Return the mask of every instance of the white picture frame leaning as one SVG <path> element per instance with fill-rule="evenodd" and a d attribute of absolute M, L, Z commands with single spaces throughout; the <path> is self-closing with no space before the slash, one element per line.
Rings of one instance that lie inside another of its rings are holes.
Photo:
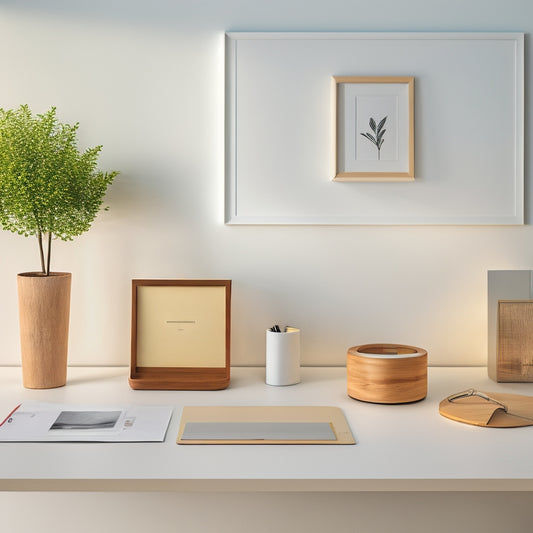
<path fill-rule="evenodd" d="M 332 130 L 334 167 L 333 181 L 413 181 L 414 177 L 414 77 L 380 77 L 332 76 L 332 108 L 333 126 Z"/>
<path fill-rule="evenodd" d="M 225 36 L 225 160 L 224 224 L 229 225 L 524 225 L 524 34 L 517 32 L 352 33 L 346 32 L 228 32 Z M 416 179 L 359 179 L 353 176 L 349 180 L 335 179 L 334 142 L 332 132 L 332 77 L 359 76 L 414 77 L 416 87 L 413 108 Z"/>

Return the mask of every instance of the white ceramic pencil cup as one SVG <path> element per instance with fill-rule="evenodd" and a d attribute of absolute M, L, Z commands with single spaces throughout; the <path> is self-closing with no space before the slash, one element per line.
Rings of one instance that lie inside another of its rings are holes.
<path fill-rule="evenodd" d="M 301 382 L 300 373 L 300 330 L 292 327 L 288 327 L 283 331 L 279 332 L 271 331 L 270 329 L 266 331 L 266 381 L 267 385 L 282 386 L 295 384 Z"/>

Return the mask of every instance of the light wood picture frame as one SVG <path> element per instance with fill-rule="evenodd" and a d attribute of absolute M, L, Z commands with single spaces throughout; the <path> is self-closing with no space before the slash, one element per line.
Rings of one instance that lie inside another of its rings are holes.
<path fill-rule="evenodd" d="M 132 284 L 132 309 L 130 385 L 133 389 L 166 390 L 217 390 L 227 388 L 230 380 L 231 287 L 231 280 L 171 280 L 133 279 Z"/>
<path fill-rule="evenodd" d="M 333 126 L 332 133 L 334 170 L 333 168 L 333 181 L 414 181 L 414 77 L 380 77 L 334 76 L 332 80 L 332 104 Z"/>

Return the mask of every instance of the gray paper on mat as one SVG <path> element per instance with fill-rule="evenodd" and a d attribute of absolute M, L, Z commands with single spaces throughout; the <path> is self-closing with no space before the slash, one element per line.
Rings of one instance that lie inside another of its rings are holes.
<path fill-rule="evenodd" d="M 290 441 L 301 440 L 336 440 L 336 436 L 329 422 L 188 422 L 185 426 L 181 440 L 286 440 Z"/>

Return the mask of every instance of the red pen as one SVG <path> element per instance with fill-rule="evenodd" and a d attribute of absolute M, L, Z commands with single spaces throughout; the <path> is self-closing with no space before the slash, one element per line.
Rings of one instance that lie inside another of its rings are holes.
<path fill-rule="evenodd" d="M 0 423 L 0 427 L 4 424 L 9 421 L 13 414 L 20 408 L 22 404 L 19 404 L 12 410 L 4 420 Z"/>

